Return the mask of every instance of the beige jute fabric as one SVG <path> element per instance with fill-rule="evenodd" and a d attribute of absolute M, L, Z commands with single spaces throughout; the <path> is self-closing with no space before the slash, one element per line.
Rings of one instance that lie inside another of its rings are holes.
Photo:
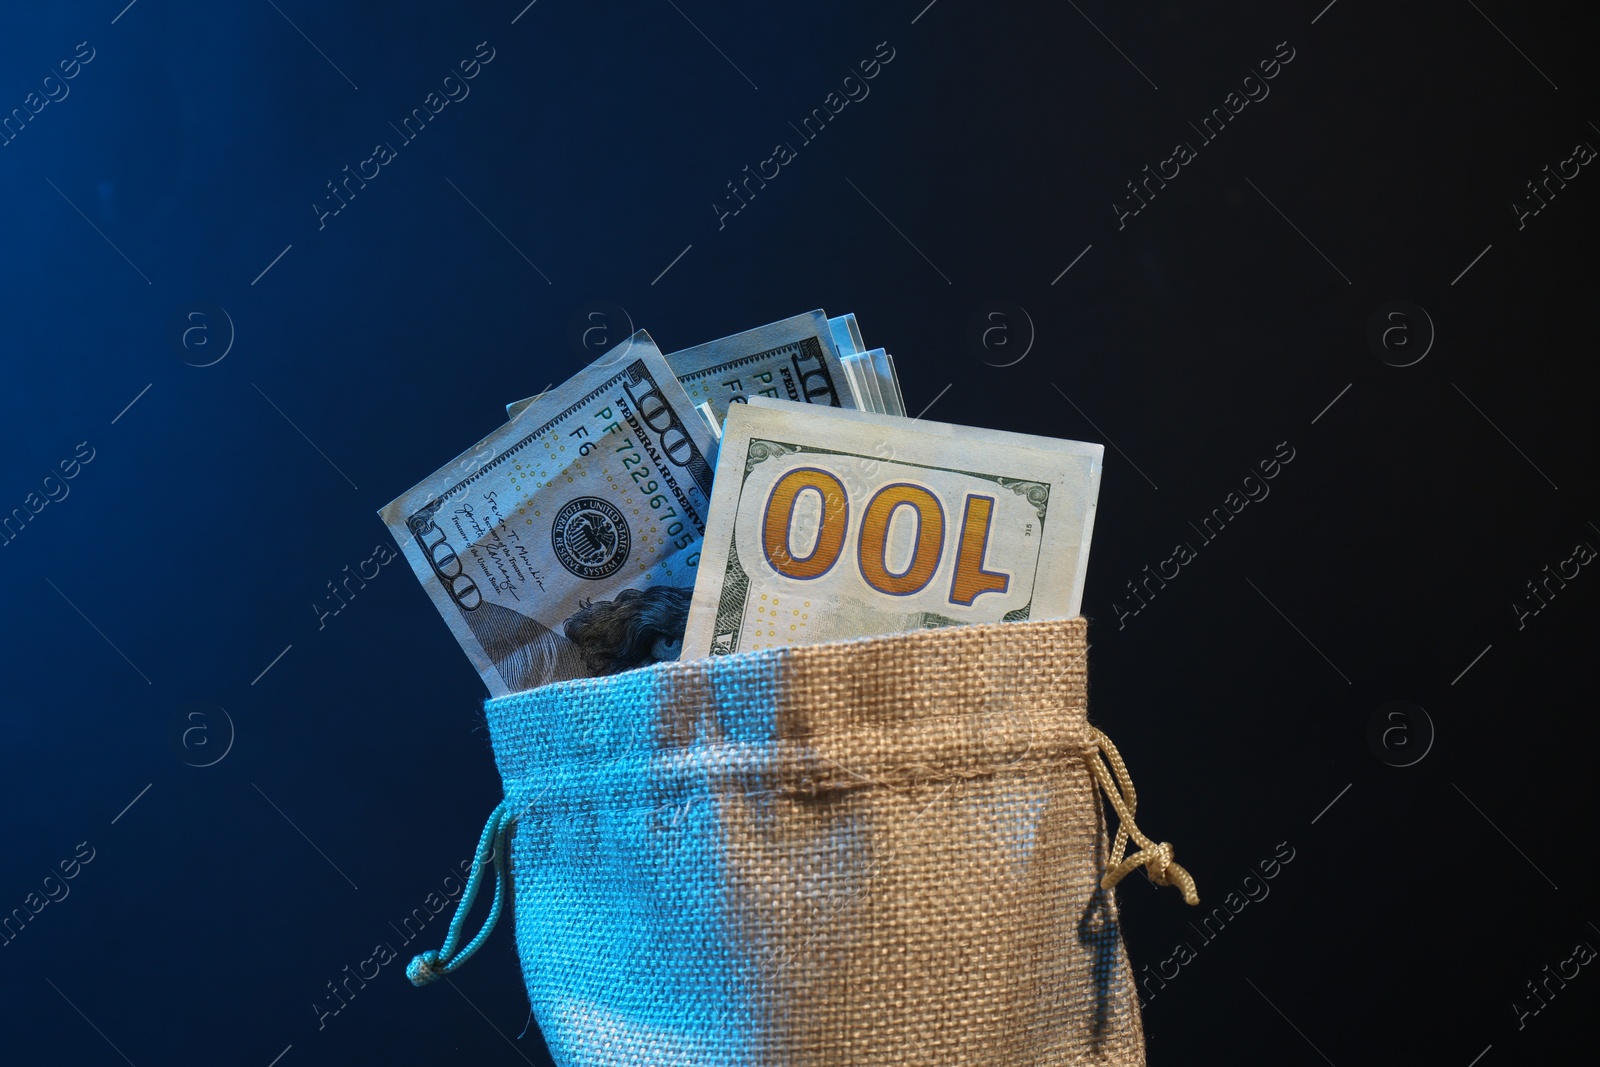
<path fill-rule="evenodd" d="M 519 952 L 534 1013 L 561 1067 L 758 1067 L 1138 1065 L 1145 1062 L 1137 999 L 1109 884 L 1141 863 L 1158 882 L 1194 889 L 1170 853 L 1132 830 L 1144 853 L 1120 864 L 1124 835 L 1111 852 L 1098 789 L 1103 783 L 1130 829 L 1134 795 L 1121 759 L 1086 721 L 1086 623 L 1080 619 L 950 628 L 682 662 L 556 685 L 487 702 L 486 713 L 511 815 L 511 887 Z"/>

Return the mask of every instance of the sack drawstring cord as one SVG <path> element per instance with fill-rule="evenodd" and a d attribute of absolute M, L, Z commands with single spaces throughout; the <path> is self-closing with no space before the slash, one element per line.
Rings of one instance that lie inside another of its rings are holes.
<path fill-rule="evenodd" d="M 406 969 L 406 975 L 414 986 L 421 987 L 447 975 L 465 963 L 488 938 L 504 909 L 508 885 L 506 860 L 509 832 L 517 817 L 508 801 L 503 800 L 493 811 L 485 825 L 475 853 L 475 864 L 440 949 L 423 952 L 412 959 Z M 482 884 L 485 868 L 492 859 L 496 886 L 490 912 L 481 929 L 465 946 L 459 947 L 465 921 Z"/>
<path fill-rule="evenodd" d="M 1154 843 L 1141 832 L 1135 821 L 1136 793 L 1126 766 L 1116 747 L 1106 735 L 1090 726 L 1089 733 L 1094 747 L 1085 752 L 1085 762 L 1099 786 L 1118 814 L 1119 823 L 1107 870 L 1101 881 L 1101 888 L 1109 890 L 1135 869 L 1144 865 L 1152 882 L 1159 886 L 1177 886 L 1187 904 L 1197 905 L 1199 900 L 1195 883 L 1189 872 L 1175 861 L 1173 846 L 1168 842 Z M 1123 858 L 1130 838 L 1140 847 L 1139 853 Z"/>
<path fill-rule="evenodd" d="M 489 816 L 478 843 L 475 864 L 440 949 L 417 954 L 409 963 L 405 973 L 414 986 L 422 987 L 446 976 L 466 962 L 490 936 L 504 908 L 508 887 L 506 864 L 509 833 L 517 818 L 508 801 L 502 801 Z M 1101 888 L 1109 890 L 1135 869 L 1144 866 L 1152 882 L 1161 886 L 1177 886 L 1187 904 L 1197 905 L 1199 899 L 1193 876 L 1174 859 L 1173 846 L 1168 842 L 1154 843 L 1140 831 L 1135 821 L 1137 798 L 1127 767 L 1115 745 L 1100 730 L 1090 727 L 1089 734 L 1094 747 L 1085 753 L 1085 764 L 1119 817 L 1119 825 Z M 496 882 L 490 912 L 481 929 L 463 947 L 460 943 L 467 917 L 482 885 L 485 869 L 492 862 Z M 1141 850 L 1124 857 L 1130 840 Z"/>

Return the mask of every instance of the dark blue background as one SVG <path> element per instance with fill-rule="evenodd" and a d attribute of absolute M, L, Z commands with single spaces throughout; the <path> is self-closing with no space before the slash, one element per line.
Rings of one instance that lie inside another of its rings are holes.
<path fill-rule="evenodd" d="M 1521 228 L 1510 202 L 1596 130 L 1591 37 L 1563 5 L 1129 5 L 815 4 L 757 11 L 731 4 L 353 4 L 110 2 L 0 12 L 0 113 L 9 114 L 84 40 L 95 57 L 1 149 L 0 515 L 22 507 L 83 441 L 95 457 L 0 549 L 4 608 L 1 914 L 11 914 L 82 841 L 95 851 L 60 899 L 0 945 L 5 1062 L 122 1063 L 546 1062 L 504 929 L 448 987 L 413 990 L 394 963 L 319 1029 L 315 1004 L 466 858 L 500 789 L 479 710 L 483 687 L 404 564 L 390 565 L 320 630 L 313 603 L 388 538 L 375 510 L 496 425 L 505 403 L 571 375 L 586 356 L 568 337 L 579 310 L 606 300 L 672 350 L 815 307 L 857 314 L 868 341 L 895 354 L 909 407 L 941 420 L 1102 442 L 1109 446 L 1084 608 L 1091 621 L 1091 711 L 1130 759 L 1147 831 L 1174 842 L 1211 907 L 1283 841 L 1297 858 L 1209 944 L 1175 894 L 1131 881 L 1122 894 L 1134 968 L 1161 965 L 1180 940 L 1199 950 L 1144 1010 L 1152 1063 L 1509 1063 L 1578 1047 L 1600 984 L 1586 969 L 1535 1015 L 1525 984 L 1599 936 L 1592 882 L 1594 601 L 1600 582 L 1587 568 L 1517 627 L 1524 583 L 1600 537 L 1592 478 L 1595 178 L 1587 167 Z M 1110 205 L 1283 40 L 1295 60 L 1124 229 Z M 719 229 L 713 203 L 885 40 L 895 59 L 749 206 Z M 313 205 L 483 40 L 495 58 L 396 160 L 319 230 Z M 1264 501 L 1249 506 L 1136 616 L 1124 584 L 1160 560 L 1281 441 L 1296 450 Z M 1365 339 L 1373 311 L 1397 298 L 1425 307 L 1438 338 L 1421 363 L 1390 367 Z M 1373 709 L 1394 698 L 1425 706 L 1438 737 L 1412 767 L 1366 740 Z M 1010 348 L 983 348 L 972 323 L 1004 303 Z M 436 947 L 445 916 L 408 949 Z"/>

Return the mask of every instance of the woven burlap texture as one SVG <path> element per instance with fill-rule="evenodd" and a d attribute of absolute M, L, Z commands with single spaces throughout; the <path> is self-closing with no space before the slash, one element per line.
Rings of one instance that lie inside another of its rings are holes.
<path fill-rule="evenodd" d="M 1142 1029 L 1113 893 L 1099 888 L 1107 860 L 1106 826 L 1094 778 L 1084 762 L 1096 750 L 1086 718 L 1086 623 L 1079 619 L 948 628 L 674 663 L 496 698 L 485 705 L 497 762 L 517 818 L 510 851 L 516 939 L 532 1008 L 560 1067 L 789 1067 L 1143 1065 Z"/>

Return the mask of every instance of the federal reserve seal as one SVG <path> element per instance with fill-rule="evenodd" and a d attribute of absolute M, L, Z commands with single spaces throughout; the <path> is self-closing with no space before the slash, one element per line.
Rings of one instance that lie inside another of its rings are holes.
<path fill-rule="evenodd" d="M 552 527 L 552 544 L 558 560 L 573 574 L 586 579 L 603 579 L 615 573 L 626 563 L 631 547 L 631 533 L 622 512 L 608 501 L 593 497 L 578 497 L 565 504 L 556 515 Z"/>

